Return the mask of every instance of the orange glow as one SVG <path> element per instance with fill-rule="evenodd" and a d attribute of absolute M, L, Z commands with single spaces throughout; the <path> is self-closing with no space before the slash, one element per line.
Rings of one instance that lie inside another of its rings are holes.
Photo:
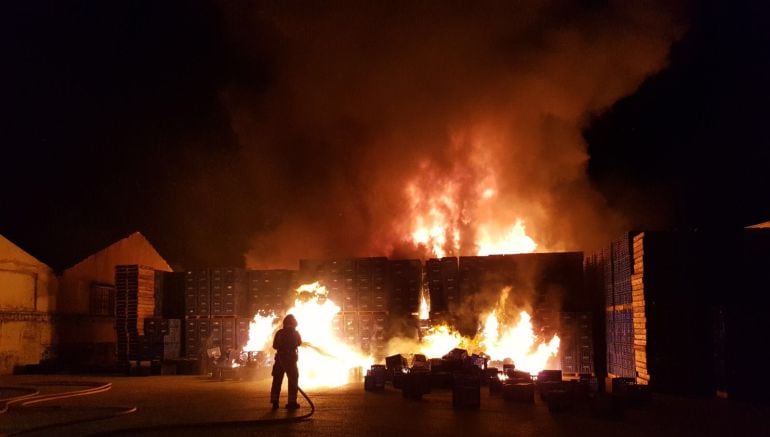
<path fill-rule="evenodd" d="M 517 322 L 511 326 L 501 326 L 495 310 L 487 316 L 481 336 L 480 348 L 493 359 L 500 360 L 511 358 L 515 364 L 517 369 L 533 374 L 546 368 L 549 359 L 557 356 L 560 344 L 560 339 L 556 334 L 548 342 L 538 339 L 534 332 L 530 315 L 525 311 L 521 311 Z"/>
<path fill-rule="evenodd" d="M 479 228 L 479 233 L 477 243 L 479 256 L 498 254 L 530 253 L 536 251 L 537 245 L 533 239 L 526 234 L 526 230 L 524 224 L 521 220 L 517 220 L 515 224 L 508 231 L 497 234 L 493 237 L 488 228 L 483 226 Z"/>
<path fill-rule="evenodd" d="M 374 362 L 373 358 L 360 352 L 336 337 L 332 328 L 333 319 L 340 311 L 340 307 L 327 297 L 328 290 L 317 282 L 304 284 L 297 288 L 297 296 L 293 307 L 288 310 L 286 314 L 293 314 L 299 322 L 298 330 L 301 334 L 304 342 L 299 354 L 300 386 L 307 389 L 323 387 L 335 387 L 348 384 L 352 370 L 370 366 Z M 272 352 L 271 343 L 273 335 L 280 327 L 280 319 L 275 319 L 275 323 L 270 324 L 271 330 L 266 329 L 267 323 L 262 316 L 257 315 L 251 325 L 248 346 L 255 348 L 250 350 Z"/>
<path fill-rule="evenodd" d="M 428 334 L 422 338 L 417 351 L 414 353 L 420 353 L 430 358 L 441 357 L 453 349 L 459 347 L 465 346 L 469 344 L 470 340 L 466 338 L 446 325 L 439 325 L 431 328 Z"/>
<path fill-rule="evenodd" d="M 503 322 L 505 314 L 504 309 L 510 288 L 505 288 L 502 292 L 499 301 L 494 310 L 485 316 L 483 325 L 473 338 L 464 337 L 447 325 L 434 326 L 426 336 L 422 338 L 414 353 L 421 353 L 431 358 L 440 357 L 457 347 L 465 348 L 471 353 L 484 353 L 492 359 L 501 361 L 510 357 L 518 370 L 525 371 L 534 374 L 548 367 L 549 360 L 555 358 L 558 354 L 561 339 L 556 334 L 549 340 L 539 338 L 534 332 L 530 314 L 525 311 L 521 311 L 517 314 L 517 318 L 509 323 Z"/>
<path fill-rule="evenodd" d="M 421 300 L 419 308 L 419 319 L 422 320 L 428 320 L 430 316 L 430 308 L 428 303 L 424 292 L 422 293 L 421 294 Z"/>
<path fill-rule="evenodd" d="M 275 327 L 278 322 L 277 317 L 273 312 L 267 315 L 256 314 L 250 323 L 249 330 L 249 339 L 247 343 L 243 348 L 244 351 L 272 351 L 271 347 L 272 343 L 272 336 L 276 329 Z"/>
<path fill-rule="evenodd" d="M 478 146 L 470 146 L 475 153 L 470 160 L 458 160 L 451 169 L 437 169 L 427 162 L 422 165 L 419 174 L 406 184 L 405 195 L 407 203 L 405 226 L 402 238 L 427 255 L 440 258 L 446 256 L 531 253 L 538 248 L 537 242 L 526 232 L 526 216 L 520 206 L 508 198 L 501 198 L 495 170 L 496 162 Z"/>

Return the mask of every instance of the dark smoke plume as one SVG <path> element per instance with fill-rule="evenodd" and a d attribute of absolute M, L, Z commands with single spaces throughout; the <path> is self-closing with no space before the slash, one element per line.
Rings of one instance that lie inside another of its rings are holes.
<path fill-rule="evenodd" d="M 518 216 L 525 220 L 528 233 L 546 250 L 588 249 L 623 228 L 622 218 L 609 211 L 586 177 L 587 152 L 581 133 L 588 117 L 634 91 L 646 77 L 664 67 L 670 44 L 683 30 L 669 2 L 537 2 L 354 2 L 336 5 L 283 2 L 255 2 L 223 3 L 220 8 L 230 50 L 238 71 L 222 94 L 248 175 L 242 183 L 249 186 L 259 207 L 258 230 L 245 260 L 248 268 L 295 267 L 297 258 L 381 255 L 425 256 L 424 250 L 403 242 L 409 216 L 404 188 L 429 171 L 432 176 L 425 184 L 441 187 L 448 183 L 481 178 L 486 170 L 495 172 L 496 203 L 482 211 L 466 186 L 457 195 L 465 214 L 464 231 L 472 236 L 481 220 L 512 224 Z M 472 245 L 461 248 L 462 255 L 472 254 Z"/>

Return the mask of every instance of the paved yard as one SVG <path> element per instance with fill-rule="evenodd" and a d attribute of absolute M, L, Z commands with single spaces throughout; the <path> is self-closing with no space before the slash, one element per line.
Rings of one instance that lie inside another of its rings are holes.
<path fill-rule="evenodd" d="M 622 418 L 613 420 L 594 416 L 585 405 L 578 405 L 569 411 L 553 415 L 538 398 L 534 405 L 510 404 L 482 389 L 482 407 L 478 410 L 456 410 L 452 408 L 450 390 L 435 391 L 420 401 L 403 399 L 399 391 L 389 388 L 380 393 L 365 392 L 361 384 L 351 384 L 342 388 L 312 391 L 308 393 L 316 405 L 316 412 L 310 420 L 297 423 L 256 426 L 246 424 L 196 428 L 183 425 L 191 423 L 272 419 L 293 416 L 285 410 L 271 411 L 268 400 L 269 380 L 252 382 L 216 381 L 196 376 L 117 377 L 112 376 L 0 376 L 0 385 L 7 387 L 43 381 L 106 381 L 114 383 L 111 391 L 78 398 L 54 401 L 22 409 L 14 409 L 0 416 L 0 432 L 8 434 L 49 424 L 110 414 L 124 407 L 137 406 L 137 412 L 110 419 L 48 429 L 28 434 L 66 436 L 113 432 L 133 435 L 138 432 L 121 433 L 121 429 L 179 424 L 179 428 L 150 430 L 142 435 L 300 435 L 360 436 L 365 435 L 505 435 L 534 436 L 567 435 L 613 436 L 750 435 L 770 435 L 770 407 L 713 399 L 687 399 L 655 395 L 651 404 L 641 409 L 626 410 Z M 41 393 L 73 389 L 38 385 Z M 302 408 L 294 416 L 308 412 L 308 404 L 302 400 Z M 12 393 L 4 389 L 3 398 Z"/>

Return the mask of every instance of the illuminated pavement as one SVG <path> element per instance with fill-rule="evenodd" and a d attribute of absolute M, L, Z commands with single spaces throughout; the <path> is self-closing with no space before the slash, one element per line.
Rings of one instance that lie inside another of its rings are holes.
<path fill-rule="evenodd" d="M 402 399 L 400 392 L 389 388 L 383 393 L 366 393 L 360 384 L 352 384 L 342 388 L 309 391 L 317 409 L 311 420 L 299 423 L 262 426 L 221 427 L 200 429 L 187 427 L 151 431 L 141 435 L 331 435 L 337 436 L 388 435 L 504 435 L 540 436 L 559 435 L 622 435 L 626 436 L 695 435 L 770 435 L 770 407 L 743 404 L 712 399 L 690 399 L 656 396 L 647 408 L 626 411 L 623 418 L 615 420 L 596 418 L 584 404 L 564 413 L 552 414 L 538 398 L 534 405 L 510 404 L 497 397 L 490 397 L 486 388 L 482 388 L 482 405 L 480 410 L 454 410 L 451 405 L 451 391 L 441 390 L 425 396 L 421 402 Z M 55 428 L 27 435 L 86 435 L 135 427 L 234 420 L 271 419 L 291 416 L 286 410 L 271 411 L 268 402 L 269 381 L 247 382 L 227 381 L 221 382 L 194 376 L 162 376 L 144 377 L 0 376 L 0 386 L 19 385 L 32 381 L 72 380 L 111 381 L 114 387 L 108 392 L 85 397 L 42 404 L 37 408 L 0 415 L 0 433 L 10 433 L 49 423 L 106 414 L 109 408 L 136 405 L 137 413 L 101 421 Z M 301 402 L 303 407 L 296 416 L 308 411 L 306 402 Z"/>

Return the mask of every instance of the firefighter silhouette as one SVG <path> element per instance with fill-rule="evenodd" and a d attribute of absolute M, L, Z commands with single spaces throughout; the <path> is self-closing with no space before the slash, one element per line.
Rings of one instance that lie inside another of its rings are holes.
<path fill-rule="evenodd" d="M 297 402 L 298 384 L 298 369 L 297 365 L 298 357 L 298 347 L 303 343 L 300 334 L 296 330 L 297 322 L 294 316 L 290 314 L 283 319 L 283 328 L 278 331 L 275 335 L 273 344 L 273 348 L 276 349 L 275 361 L 272 372 L 273 378 L 271 392 L 271 401 L 273 409 L 277 409 L 279 405 L 279 400 L 284 374 L 286 374 L 288 381 L 288 402 L 286 406 L 287 409 L 296 409 L 300 407 Z"/>

